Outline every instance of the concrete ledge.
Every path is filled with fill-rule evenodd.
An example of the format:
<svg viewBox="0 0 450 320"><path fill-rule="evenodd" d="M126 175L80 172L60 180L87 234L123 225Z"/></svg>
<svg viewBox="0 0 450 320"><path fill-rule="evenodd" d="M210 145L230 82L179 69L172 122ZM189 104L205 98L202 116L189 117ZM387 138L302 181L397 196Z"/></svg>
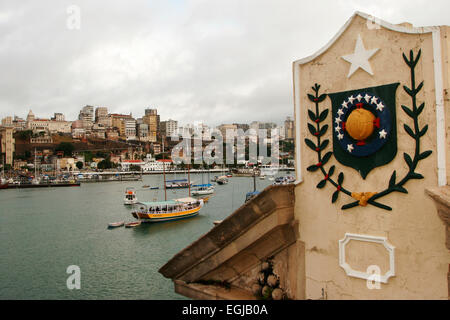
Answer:
<svg viewBox="0 0 450 320"><path fill-rule="evenodd" d="M200 300L255 300L255 297L250 293L244 290L238 288L232 287L228 289L217 286L211 285L205 285L193 283L187 283L183 281L179 280L174 281L175 292L182 295L193 299Z"/></svg>

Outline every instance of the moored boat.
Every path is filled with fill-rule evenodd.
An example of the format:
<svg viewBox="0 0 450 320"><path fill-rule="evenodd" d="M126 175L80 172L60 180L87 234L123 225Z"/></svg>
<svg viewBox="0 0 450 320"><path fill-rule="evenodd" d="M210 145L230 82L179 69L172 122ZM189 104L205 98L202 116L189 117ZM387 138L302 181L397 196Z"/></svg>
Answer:
<svg viewBox="0 0 450 320"><path fill-rule="evenodd" d="M130 228L139 226L141 223L141 221L135 221L127 223L125 225L126 228Z"/></svg>
<svg viewBox="0 0 450 320"><path fill-rule="evenodd" d="M138 202L138 210L132 212L133 217L143 222L161 222L182 219L192 217L197 215L204 204L204 200L189 197L185 198L156 202Z"/></svg>
<svg viewBox="0 0 450 320"><path fill-rule="evenodd" d="M167 180L165 185L166 189L177 189L188 188L192 186L192 183L190 183L186 180L188 179L180 179L178 180Z"/></svg>
<svg viewBox="0 0 450 320"><path fill-rule="evenodd" d="M226 176L223 176L219 177L216 181L219 185L223 185L228 183L228 178Z"/></svg>
<svg viewBox="0 0 450 320"><path fill-rule="evenodd" d="M214 187L210 184L202 184L204 185L199 185L193 186L196 188L191 191L192 195L197 196L202 195L206 195L214 193Z"/></svg>
<svg viewBox="0 0 450 320"><path fill-rule="evenodd" d="M118 222L109 223L108 225L108 229L109 227L110 229L124 226L125 222L123 221L120 221Z"/></svg>
<svg viewBox="0 0 450 320"><path fill-rule="evenodd" d="M134 188L130 187L131 188L127 188L125 192L124 203L126 205L130 205L135 204L137 203L137 199L136 192Z"/></svg>

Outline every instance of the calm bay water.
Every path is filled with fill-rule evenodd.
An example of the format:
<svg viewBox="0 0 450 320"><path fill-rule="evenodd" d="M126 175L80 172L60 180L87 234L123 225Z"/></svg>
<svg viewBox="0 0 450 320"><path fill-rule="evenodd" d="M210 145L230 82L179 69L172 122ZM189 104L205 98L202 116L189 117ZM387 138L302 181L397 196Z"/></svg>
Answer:
<svg viewBox="0 0 450 320"><path fill-rule="evenodd" d="M163 277L158 271L170 258L213 227L213 221L224 219L244 203L246 192L253 191L253 178L230 178L228 185L216 186L216 192L197 217L165 223L146 224L133 228L107 229L108 223L121 220L132 221L131 209L123 205L125 187L136 187L138 200L145 201L164 200L164 190L142 190L144 184L162 187L163 175L146 175L143 181L123 182L85 183L80 187L0 190L0 299L186 299L174 292L172 281ZM81 270L81 290L67 290L66 281L69 276L65 271L69 265L78 265ZM187 197L188 189L167 190L168 199ZM207 175L191 174L191 180L195 183L206 183ZM262 190L272 182L257 179L257 189ZM185 175L167 175L167 179L181 179Z"/></svg>

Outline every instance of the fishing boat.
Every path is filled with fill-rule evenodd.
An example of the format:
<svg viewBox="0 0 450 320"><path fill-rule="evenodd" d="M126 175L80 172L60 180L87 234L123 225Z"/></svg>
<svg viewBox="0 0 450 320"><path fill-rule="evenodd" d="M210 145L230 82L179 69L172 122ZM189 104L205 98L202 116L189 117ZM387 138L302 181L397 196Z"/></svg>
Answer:
<svg viewBox="0 0 450 320"><path fill-rule="evenodd" d="M138 209L132 212L133 217L143 222L164 222L193 217L197 215L204 204L203 199L197 199L190 197L178 199L155 202L139 202L137 205Z"/></svg>
<svg viewBox="0 0 450 320"><path fill-rule="evenodd" d="M132 205L137 203L137 199L136 192L134 188L130 187L131 188L127 188L125 192L124 203L126 205Z"/></svg>
<svg viewBox="0 0 450 320"><path fill-rule="evenodd" d="M191 193L195 196L204 195L206 195L214 193L214 186L211 184L203 184L201 185L195 185L193 186L194 188Z"/></svg>
<svg viewBox="0 0 450 320"><path fill-rule="evenodd" d="M108 224L108 228L110 228L110 229L124 226L125 222L124 224L124 221L119 221L121 222L116 222L110 223Z"/></svg>
<svg viewBox="0 0 450 320"><path fill-rule="evenodd" d="M126 228L130 228L139 226L141 223L141 221L135 221L127 223L125 225Z"/></svg>

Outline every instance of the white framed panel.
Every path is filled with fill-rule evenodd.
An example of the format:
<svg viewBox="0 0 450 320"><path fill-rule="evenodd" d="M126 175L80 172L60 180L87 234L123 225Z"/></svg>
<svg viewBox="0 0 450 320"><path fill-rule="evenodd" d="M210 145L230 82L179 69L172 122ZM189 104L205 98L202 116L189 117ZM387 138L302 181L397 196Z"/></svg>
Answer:
<svg viewBox="0 0 450 320"><path fill-rule="evenodd" d="M358 241L376 243L382 244L388 252L389 256L389 269L384 275L380 275L380 282L387 283L389 278L395 276L395 247L390 244L385 237L380 237L365 235L346 233L344 238L339 241L339 264L345 271L348 276L364 279L368 279L374 275L366 272L355 270L346 262L346 246L351 240Z"/></svg>

